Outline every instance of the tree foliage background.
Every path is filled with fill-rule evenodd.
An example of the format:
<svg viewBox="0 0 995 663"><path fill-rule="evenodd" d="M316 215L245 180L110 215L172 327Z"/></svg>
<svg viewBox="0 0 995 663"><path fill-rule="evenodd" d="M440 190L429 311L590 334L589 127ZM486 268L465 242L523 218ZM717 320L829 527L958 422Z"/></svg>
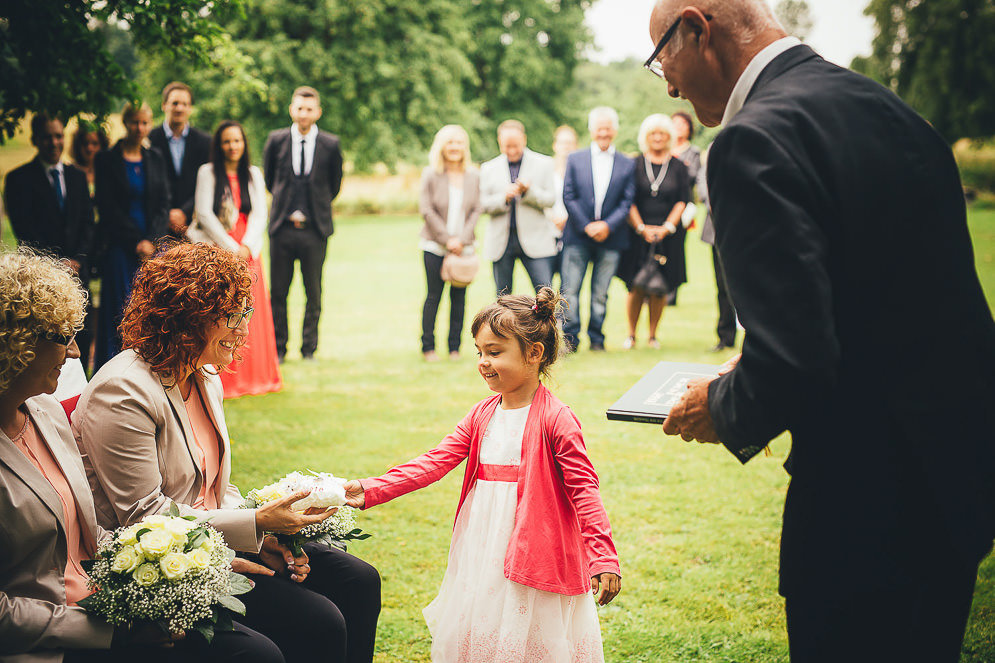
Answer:
<svg viewBox="0 0 995 663"><path fill-rule="evenodd" d="M874 18L878 31L871 56L854 60L851 67L880 81L891 88L932 123L950 143L962 138L992 137L995 131L995 0L870 0L865 13Z"/></svg>
<svg viewBox="0 0 995 663"><path fill-rule="evenodd" d="M497 152L493 131L499 122L513 116L527 124L531 140L547 145L567 106L566 100L581 53L592 39L582 20L591 0L245 0L245 12L221 24L228 35L212 52L211 66L161 52L142 55L139 78L145 97L153 99L170 79L189 81L196 93L197 124L208 129L227 117L244 122L252 147L258 151L269 131L290 124L287 110L294 87L310 84L322 94L323 115L318 126L342 136L345 155L360 171L380 162L393 166L400 161L421 161L435 133L443 124L458 123L468 129L475 158L485 158Z"/></svg>

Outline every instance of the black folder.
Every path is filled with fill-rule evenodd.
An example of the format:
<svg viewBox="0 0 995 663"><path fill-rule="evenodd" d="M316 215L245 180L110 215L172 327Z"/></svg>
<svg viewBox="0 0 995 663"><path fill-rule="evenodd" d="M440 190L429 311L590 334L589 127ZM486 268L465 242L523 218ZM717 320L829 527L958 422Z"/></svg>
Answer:
<svg viewBox="0 0 995 663"><path fill-rule="evenodd" d="M689 381L700 378L716 377L721 366L717 365L671 362L664 361L659 363L644 376L606 411L608 420L628 421L642 423L661 424L686 390Z"/></svg>

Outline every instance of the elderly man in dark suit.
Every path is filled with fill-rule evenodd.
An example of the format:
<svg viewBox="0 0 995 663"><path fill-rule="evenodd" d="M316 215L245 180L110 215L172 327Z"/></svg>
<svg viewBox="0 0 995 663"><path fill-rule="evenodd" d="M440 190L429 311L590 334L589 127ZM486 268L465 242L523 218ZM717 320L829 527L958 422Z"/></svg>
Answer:
<svg viewBox="0 0 995 663"><path fill-rule="evenodd" d="M288 342L287 297L293 276L295 262L299 261L306 297L301 352L305 360L313 359L318 340L318 327L321 311L321 279L328 238L333 232L331 204L341 187L343 161L337 136L319 130L315 123L321 116L320 96L314 88L303 86L294 91L289 110L293 123L291 127L274 131L269 135L264 150L264 174L267 188L272 192L269 229L270 242L271 298L278 355L282 363Z"/></svg>
<svg viewBox="0 0 995 663"><path fill-rule="evenodd" d="M617 112L609 107L599 107L590 111L588 125L592 142L590 147L568 155L564 177L563 200L569 217L563 231L562 276L563 289L568 303L563 327L564 335L570 351L576 351L581 327L579 315L579 294L588 266L592 264L590 317L587 328L591 351L605 351L602 327L606 313L608 290L612 278L616 272L621 253L628 245L628 219L635 195L634 161L616 150L613 143L618 131L619 124Z"/></svg>
<svg viewBox="0 0 995 663"><path fill-rule="evenodd" d="M197 172L200 166L210 159L211 135L191 126L189 120L193 107L193 96L191 88L182 82L171 82L163 89L162 98L163 123L150 131L149 138L152 146L157 148L167 163L171 198L169 214L169 233L176 237L183 237L192 219Z"/></svg>
<svg viewBox="0 0 995 663"><path fill-rule="evenodd" d="M74 166L61 162L64 145L64 126L61 120L40 112L34 116L31 123L31 141L38 151L34 159L9 173L5 181L6 206L12 229L19 244L31 246L51 253L63 259L80 279L84 286L88 288L90 259L94 246L95 227L93 210L85 174ZM81 361L86 369L92 337L91 315L87 314L84 328L77 336L77 343L81 351Z"/></svg>
<svg viewBox="0 0 995 663"><path fill-rule="evenodd" d="M658 0L649 27L657 48L646 64L665 78L671 95L689 98L704 125L726 127L711 147L707 174L718 248L746 335L739 363L717 379L693 382L664 425L664 432L703 442L720 442L745 463L783 430L792 431L792 450L786 466L792 475L782 523L780 592L785 596L791 661L958 661L979 561L991 550L995 527L995 326L976 273L957 168L948 145L922 118L889 91L866 78L828 63L782 30L764 0Z"/></svg>

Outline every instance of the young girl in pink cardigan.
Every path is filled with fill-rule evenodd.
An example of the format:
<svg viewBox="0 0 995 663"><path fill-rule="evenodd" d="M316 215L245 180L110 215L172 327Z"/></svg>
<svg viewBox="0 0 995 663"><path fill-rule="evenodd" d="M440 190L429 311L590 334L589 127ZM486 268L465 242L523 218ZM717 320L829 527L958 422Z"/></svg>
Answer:
<svg viewBox="0 0 995 663"><path fill-rule="evenodd" d="M604 660L595 602L605 606L621 591L620 568L607 516L598 491L598 477L587 455L579 421L541 382L561 352L562 342L555 317L562 300L554 290L544 286L536 297L505 295L476 314L471 327L478 353L478 371L495 395L478 403L434 449L377 477L346 483L348 504L366 509L433 483L466 459L466 468L446 570L439 594L423 612L433 637L432 660L436 662L468 662L509 661L586 663Z"/></svg>

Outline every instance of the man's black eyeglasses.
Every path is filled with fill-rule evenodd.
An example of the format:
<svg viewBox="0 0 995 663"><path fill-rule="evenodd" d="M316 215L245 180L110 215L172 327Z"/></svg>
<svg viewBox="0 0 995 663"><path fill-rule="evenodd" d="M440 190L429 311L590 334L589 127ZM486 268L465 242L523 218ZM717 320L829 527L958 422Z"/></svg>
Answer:
<svg viewBox="0 0 995 663"><path fill-rule="evenodd" d="M678 17L665 32L657 43L653 52L642 66L660 78L665 78L662 66L657 60L657 58L667 44L673 37L682 19L679 15ZM705 16L706 20L711 20L713 16L706 14Z"/></svg>

